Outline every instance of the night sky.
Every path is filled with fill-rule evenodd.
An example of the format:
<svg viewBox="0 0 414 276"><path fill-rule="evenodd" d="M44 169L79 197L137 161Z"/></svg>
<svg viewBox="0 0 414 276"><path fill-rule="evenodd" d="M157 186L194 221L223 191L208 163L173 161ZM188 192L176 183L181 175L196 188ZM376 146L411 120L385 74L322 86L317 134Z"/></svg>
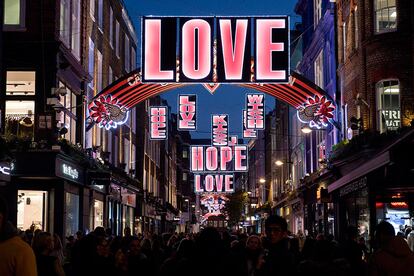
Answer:
<svg viewBox="0 0 414 276"><path fill-rule="evenodd" d="M230 15L234 16L243 15L255 16L266 15L290 15L291 28L301 19L294 12L294 6L298 0L259 0L255 1L241 0L182 0L178 1L158 0L123 0L126 6L135 26L139 40L139 48L137 52L140 53L141 31L140 21L142 16L155 15L181 16L185 15L196 16L211 16ZM163 98L167 99L173 112L177 111L177 100L178 94L197 94L198 99L198 114L197 131L191 132L193 138L210 138L210 126L211 114L229 114L230 123L229 128L231 135L242 136L242 110L245 104L245 93L250 90L233 85L221 85L212 96L205 88L200 85L190 85L183 88L178 89L162 94ZM266 94L266 113L274 108L274 98ZM140 64L140 55L137 60Z"/></svg>

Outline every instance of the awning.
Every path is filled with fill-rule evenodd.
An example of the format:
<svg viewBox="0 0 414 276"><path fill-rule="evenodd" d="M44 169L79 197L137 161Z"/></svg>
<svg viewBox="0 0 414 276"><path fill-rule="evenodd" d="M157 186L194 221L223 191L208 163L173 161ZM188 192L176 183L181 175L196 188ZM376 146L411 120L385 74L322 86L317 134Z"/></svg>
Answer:
<svg viewBox="0 0 414 276"><path fill-rule="evenodd" d="M364 164L360 166L336 181L332 183L328 186L328 192L330 193L355 180L381 167L389 163L390 161L390 155L389 151L385 151Z"/></svg>

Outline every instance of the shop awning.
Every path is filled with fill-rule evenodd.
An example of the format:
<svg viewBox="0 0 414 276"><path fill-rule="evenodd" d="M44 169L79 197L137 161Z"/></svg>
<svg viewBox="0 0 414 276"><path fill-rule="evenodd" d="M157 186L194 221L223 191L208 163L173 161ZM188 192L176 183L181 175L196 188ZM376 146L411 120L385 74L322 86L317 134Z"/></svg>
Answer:
<svg viewBox="0 0 414 276"><path fill-rule="evenodd" d="M332 183L328 186L328 192L330 193L355 180L389 163L390 161L390 155L389 151L385 151L372 159L336 181Z"/></svg>

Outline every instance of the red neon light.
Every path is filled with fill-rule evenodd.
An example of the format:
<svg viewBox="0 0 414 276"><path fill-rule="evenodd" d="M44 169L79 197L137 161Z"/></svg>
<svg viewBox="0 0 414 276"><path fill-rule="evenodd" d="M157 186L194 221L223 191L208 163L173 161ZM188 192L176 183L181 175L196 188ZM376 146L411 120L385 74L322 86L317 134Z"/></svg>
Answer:
<svg viewBox="0 0 414 276"><path fill-rule="evenodd" d="M405 202L392 202L390 203L391 207L396 208L408 208L408 204Z"/></svg>

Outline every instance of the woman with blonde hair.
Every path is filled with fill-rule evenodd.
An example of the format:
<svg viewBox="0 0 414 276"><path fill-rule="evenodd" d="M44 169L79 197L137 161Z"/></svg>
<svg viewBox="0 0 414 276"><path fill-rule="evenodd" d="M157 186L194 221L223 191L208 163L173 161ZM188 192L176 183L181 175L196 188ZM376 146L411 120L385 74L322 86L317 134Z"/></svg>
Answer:
<svg viewBox="0 0 414 276"><path fill-rule="evenodd" d="M47 232L38 232L34 237L32 243L33 250L35 254L36 258L37 266L38 276L64 276L65 274L61 265L57 257L51 255L54 248L54 243L53 238L51 234Z"/></svg>

